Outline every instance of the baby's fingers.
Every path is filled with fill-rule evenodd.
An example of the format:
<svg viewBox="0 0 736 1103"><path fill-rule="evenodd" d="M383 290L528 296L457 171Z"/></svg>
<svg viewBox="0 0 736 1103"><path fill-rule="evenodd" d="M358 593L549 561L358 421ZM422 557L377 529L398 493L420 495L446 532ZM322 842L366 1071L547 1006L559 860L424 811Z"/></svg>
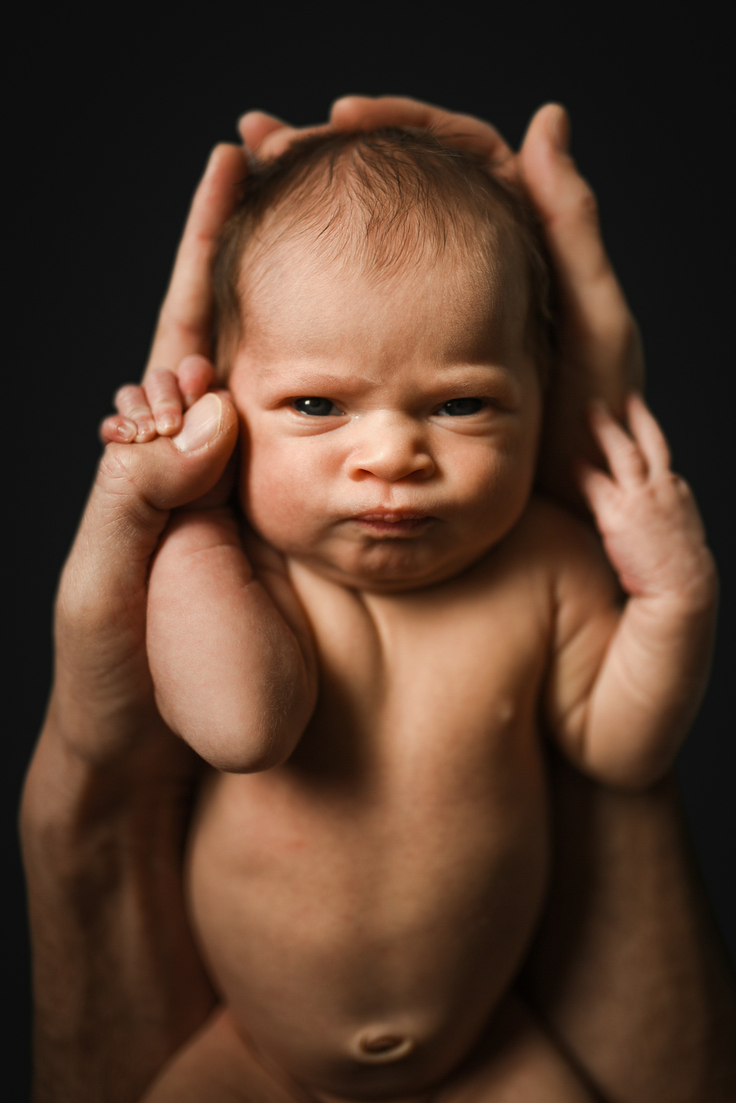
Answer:
<svg viewBox="0 0 736 1103"><path fill-rule="evenodd" d="M124 443L132 443L136 438L138 431L136 423L121 415L117 414L107 417L100 426L100 437L103 444L119 442Z"/></svg>
<svg viewBox="0 0 736 1103"><path fill-rule="evenodd" d="M581 461L575 465L575 478L582 494L597 521L600 522L600 518L618 505L620 495L617 487L610 477L598 468L590 464Z"/></svg>
<svg viewBox="0 0 736 1103"><path fill-rule="evenodd" d="M143 384L128 384L119 389L113 401L118 414L106 418L100 429L102 442L144 443L152 440L157 436L176 436L182 428L184 411L196 403L216 381L215 368L205 357L195 354L184 358L175 373L165 369L152 369L148 371Z"/></svg>
<svg viewBox="0 0 736 1103"><path fill-rule="evenodd" d="M649 467L647 457L639 444L610 413L605 405L598 401L590 404L589 417L591 430L605 457L614 480L625 489L641 485L649 475Z"/></svg>
<svg viewBox="0 0 736 1103"><path fill-rule="evenodd" d="M650 475L656 477L664 474L669 471L671 462L670 450L665 437L658 423L639 394L631 394L627 402L627 417L630 430L647 462Z"/></svg>
<svg viewBox="0 0 736 1103"><path fill-rule="evenodd" d="M144 388L136 384L129 384L120 388L115 395L114 402L117 412L127 422L133 423L136 427L136 434L132 439L137 443L145 442L154 439L157 433L155 420ZM112 439L121 439L119 436Z"/></svg>
<svg viewBox="0 0 736 1103"><path fill-rule="evenodd" d="M210 361L197 353L184 358L175 373L165 369L153 369L148 371L144 379L143 387L155 424L156 432L161 436L172 436L177 434L182 426L183 411L189 408L203 396L215 381L215 371Z"/></svg>
<svg viewBox="0 0 736 1103"><path fill-rule="evenodd" d="M145 394L154 422L157 434L163 436L171 436L180 430L182 422L182 399L176 376L166 369L154 369L146 375L144 387Z"/></svg>

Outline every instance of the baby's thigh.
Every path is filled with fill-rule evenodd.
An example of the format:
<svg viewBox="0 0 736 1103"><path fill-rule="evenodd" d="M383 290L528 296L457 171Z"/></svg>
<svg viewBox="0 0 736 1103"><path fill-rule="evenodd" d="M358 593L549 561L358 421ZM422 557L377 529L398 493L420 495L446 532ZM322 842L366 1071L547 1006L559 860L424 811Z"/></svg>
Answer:
<svg viewBox="0 0 736 1103"><path fill-rule="evenodd" d="M244 1103L315 1103L301 1094L298 1089L291 1089L272 1077L254 1058L233 1028L226 1012L220 1009L214 1013L201 1029L167 1064L139 1103Z"/></svg>
<svg viewBox="0 0 736 1103"><path fill-rule="evenodd" d="M595 1103L599 1096L589 1089L566 1058L535 1021L521 1000L510 995L496 1014L486 1039L467 1064L438 1095L432 1098L432 1103L560 1103Z"/></svg>

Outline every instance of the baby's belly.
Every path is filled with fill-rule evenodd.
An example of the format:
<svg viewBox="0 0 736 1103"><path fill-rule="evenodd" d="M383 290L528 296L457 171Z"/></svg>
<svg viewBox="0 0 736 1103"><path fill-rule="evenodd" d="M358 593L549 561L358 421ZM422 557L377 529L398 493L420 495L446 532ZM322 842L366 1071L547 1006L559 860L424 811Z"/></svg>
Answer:
<svg viewBox="0 0 736 1103"><path fill-rule="evenodd" d="M522 961L540 909L547 872L546 802L539 755L528 756L500 780L423 778L364 786L316 780L288 766L258 776L213 775L205 786L192 833L187 884L193 921L215 983L247 1040L265 1059L313 1090L345 1099L397 1098L430 1089L451 1072L472 1047Z"/></svg>

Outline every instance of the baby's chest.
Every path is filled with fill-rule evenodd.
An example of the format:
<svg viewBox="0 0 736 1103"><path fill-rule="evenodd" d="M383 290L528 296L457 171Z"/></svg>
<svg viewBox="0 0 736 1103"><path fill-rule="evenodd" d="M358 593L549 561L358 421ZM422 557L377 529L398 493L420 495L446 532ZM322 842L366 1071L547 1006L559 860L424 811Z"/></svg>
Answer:
<svg viewBox="0 0 736 1103"><path fill-rule="evenodd" d="M495 773L501 763L526 755L536 732L536 713L549 652L549 627L544 605L531 587L457 584L437 591L386 596L346 595L339 608L309 608L317 648L320 682L318 706L304 739L303 754L323 746L348 754L347 747L358 748L366 763L374 759L397 771L403 762L429 761L437 771Z"/></svg>

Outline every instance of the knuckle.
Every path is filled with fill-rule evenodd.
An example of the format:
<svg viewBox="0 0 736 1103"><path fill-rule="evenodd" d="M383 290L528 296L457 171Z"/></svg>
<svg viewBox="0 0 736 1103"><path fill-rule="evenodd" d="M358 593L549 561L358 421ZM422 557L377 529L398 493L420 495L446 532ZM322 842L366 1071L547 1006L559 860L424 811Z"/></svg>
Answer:
<svg viewBox="0 0 736 1103"><path fill-rule="evenodd" d="M579 216L584 220L593 226L597 227L599 223L599 206L597 198L595 194L587 183L582 182L576 200L576 205Z"/></svg>
<svg viewBox="0 0 736 1103"><path fill-rule="evenodd" d="M113 402L117 406L123 403L133 403L139 400L140 392L139 386L135 384L129 383L118 388L114 395Z"/></svg>
<svg viewBox="0 0 736 1103"><path fill-rule="evenodd" d="M164 304L159 317L159 335L165 335L179 341L183 346L188 343L192 346L191 351L198 351L201 344L202 330L202 319L192 316L190 311L181 311L178 305L170 304Z"/></svg>
<svg viewBox="0 0 736 1103"><path fill-rule="evenodd" d="M151 399L156 400L162 397L171 398L177 389L177 379L176 374L168 369L162 368L157 368L147 373L145 380L145 386L146 394L150 401Z"/></svg>
<svg viewBox="0 0 736 1103"><path fill-rule="evenodd" d="M168 367L154 367L147 370L145 378L145 383L147 387L154 383L160 383L166 385L171 379L175 378L174 374Z"/></svg>
<svg viewBox="0 0 736 1103"><path fill-rule="evenodd" d="M145 444L130 445L113 442L107 445L99 462L96 484L105 496L118 502L126 498L134 509L134 503L144 503L146 485L151 479L150 463L146 462L149 457Z"/></svg>
<svg viewBox="0 0 736 1103"><path fill-rule="evenodd" d="M123 494L128 493L135 488L135 481L139 466L136 455L137 449L112 443L106 447L98 467L97 481L104 488L116 494Z"/></svg>

